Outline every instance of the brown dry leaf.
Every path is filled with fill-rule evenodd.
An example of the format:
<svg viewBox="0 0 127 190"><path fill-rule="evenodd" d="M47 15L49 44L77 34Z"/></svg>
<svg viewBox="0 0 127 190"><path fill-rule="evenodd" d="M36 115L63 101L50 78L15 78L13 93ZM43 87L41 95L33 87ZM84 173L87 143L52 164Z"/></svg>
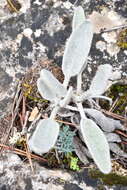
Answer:
<svg viewBox="0 0 127 190"><path fill-rule="evenodd" d="M32 111L28 120L30 121L34 121L36 118L39 112L38 108L36 107L34 107Z"/></svg>

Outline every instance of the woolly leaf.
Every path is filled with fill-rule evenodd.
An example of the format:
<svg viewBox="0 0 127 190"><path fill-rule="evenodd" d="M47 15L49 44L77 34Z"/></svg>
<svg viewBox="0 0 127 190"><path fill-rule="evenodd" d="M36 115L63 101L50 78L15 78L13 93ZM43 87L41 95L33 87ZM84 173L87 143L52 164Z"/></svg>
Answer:
<svg viewBox="0 0 127 190"><path fill-rule="evenodd" d="M127 153L122 150L118 144L114 143L109 143L110 150L114 153L119 156L121 156L125 158L127 158Z"/></svg>
<svg viewBox="0 0 127 190"><path fill-rule="evenodd" d="M62 66L62 70L65 76L65 78L69 79L70 77L78 75L84 65L88 55L91 45L93 35L92 28L92 24L88 21L84 21L71 35L67 42L63 57Z"/></svg>
<svg viewBox="0 0 127 190"><path fill-rule="evenodd" d="M75 7L77 8L75 9L72 23L72 27L73 31L79 27L85 20L85 16L83 8L81 6L77 6L79 7Z"/></svg>
<svg viewBox="0 0 127 190"><path fill-rule="evenodd" d="M59 126L57 122L51 119L42 119L44 120L40 120L32 136L28 141L28 143L30 150L36 153L37 154L42 155L42 154L47 152L52 148L53 148L56 142L57 138L59 134Z"/></svg>
<svg viewBox="0 0 127 190"><path fill-rule="evenodd" d="M101 171L102 172L106 174L110 172L111 170L111 164L110 157L109 146L105 136L101 130L92 120L88 119L81 119L80 128L81 128L81 132L83 136L84 141L86 144L94 160L98 167Z"/></svg>
<svg viewBox="0 0 127 190"><path fill-rule="evenodd" d="M112 72L112 66L108 64L103 65L99 66L95 76L92 81L91 86L90 84L90 89L89 89L91 96L94 96L103 94L105 91L106 90L108 81L111 76Z"/></svg>
<svg viewBox="0 0 127 190"><path fill-rule="evenodd" d="M43 69L44 70L41 70L40 78L37 81L37 86L40 93L42 97L46 99L51 101L55 100L55 99L60 97L64 97L66 93L66 90L60 82L54 77L52 73L47 70Z"/></svg>
<svg viewBox="0 0 127 190"><path fill-rule="evenodd" d="M115 127L115 129L124 130L122 131L127 131L127 130L126 126L122 125L120 121L121 120L115 120L111 118L109 119L114 121L113 122Z"/></svg>
<svg viewBox="0 0 127 190"><path fill-rule="evenodd" d="M121 142L121 139L119 135L115 133L105 133L106 138L108 142L119 142L117 143Z"/></svg>
<svg viewBox="0 0 127 190"><path fill-rule="evenodd" d="M75 152L78 157L80 160L81 161L85 164L85 165L89 163L89 162L87 158L87 153L89 153L88 149L84 146L82 142L78 137L74 137L74 141L73 139L74 144Z"/></svg>
<svg viewBox="0 0 127 190"><path fill-rule="evenodd" d="M107 117L101 112L95 109L89 108L85 109L84 108L85 113L91 118L94 119L95 123L101 127L103 131L110 132L114 131L115 130L115 126L113 120Z"/></svg>

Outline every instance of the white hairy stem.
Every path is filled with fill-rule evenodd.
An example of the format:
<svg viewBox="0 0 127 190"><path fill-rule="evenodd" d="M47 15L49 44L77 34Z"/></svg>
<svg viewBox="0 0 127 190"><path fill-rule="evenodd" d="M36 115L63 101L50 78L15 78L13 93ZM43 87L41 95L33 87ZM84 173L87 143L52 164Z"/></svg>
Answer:
<svg viewBox="0 0 127 190"><path fill-rule="evenodd" d="M74 88L70 87L69 88L66 95L63 100L60 101L60 107L64 107L68 104L69 104L70 101L72 97L73 89Z"/></svg>
<svg viewBox="0 0 127 190"><path fill-rule="evenodd" d="M77 107L69 106L71 105L66 105L65 108L70 110L73 111L78 111Z"/></svg>
<svg viewBox="0 0 127 190"><path fill-rule="evenodd" d="M50 117L51 119L55 119L56 116L58 111L59 111L60 107L60 105L59 107L58 105L54 107L51 113Z"/></svg>
<svg viewBox="0 0 127 190"><path fill-rule="evenodd" d="M63 85L65 88L66 90L69 83L70 78L69 78L65 76L64 80Z"/></svg>
<svg viewBox="0 0 127 190"><path fill-rule="evenodd" d="M99 95L98 96L94 95L96 96L92 96L91 98L96 98L103 99L109 101L110 105L112 104L112 99L108 97Z"/></svg>
<svg viewBox="0 0 127 190"><path fill-rule="evenodd" d="M77 94L79 95L81 92L82 78L82 72L80 72L77 77Z"/></svg>
<svg viewBox="0 0 127 190"><path fill-rule="evenodd" d="M80 113L82 119L86 119L86 117L83 107L82 103L77 103L77 106Z"/></svg>

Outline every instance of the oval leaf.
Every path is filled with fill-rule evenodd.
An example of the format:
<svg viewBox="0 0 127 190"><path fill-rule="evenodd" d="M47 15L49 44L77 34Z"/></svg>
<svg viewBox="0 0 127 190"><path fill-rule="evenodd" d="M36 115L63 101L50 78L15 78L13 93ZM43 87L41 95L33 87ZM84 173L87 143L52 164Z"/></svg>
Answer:
<svg viewBox="0 0 127 190"><path fill-rule="evenodd" d="M118 143L122 141L119 135L115 133L105 133L106 138L108 142L118 142Z"/></svg>
<svg viewBox="0 0 127 190"><path fill-rule="evenodd" d="M109 143L110 150L117 155L122 157L127 158L127 153L123 151L117 143Z"/></svg>
<svg viewBox="0 0 127 190"><path fill-rule="evenodd" d="M80 6L79 6L75 8L73 19L72 24L72 29L73 31L79 27L85 20L85 16L83 8Z"/></svg>
<svg viewBox="0 0 127 190"><path fill-rule="evenodd" d="M59 124L55 121L51 119L42 119L44 120L40 120L32 136L28 141L28 143L30 150L36 153L37 154L42 155L42 154L47 152L52 148L53 148L56 142L57 138L59 134Z"/></svg>
<svg viewBox="0 0 127 190"><path fill-rule="evenodd" d="M112 119L105 116L101 111L95 109L89 108L84 109L85 112L90 118L94 120L96 124L100 126L103 131L107 132L111 132L115 130L115 126L113 121Z"/></svg>
<svg viewBox="0 0 127 190"><path fill-rule="evenodd" d="M105 91L106 90L108 81L111 76L112 72L112 66L108 64L104 64L106 65L101 65L99 66L95 76L92 81L91 86L90 84L90 89L89 89L91 96L94 96L103 94Z"/></svg>
<svg viewBox="0 0 127 190"><path fill-rule="evenodd" d="M64 97L66 93L66 90L60 82L54 77L52 73L47 70L43 69L44 70L41 70L40 78L37 81L37 85L39 92L43 98L44 98L51 101L55 100L55 99L60 97Z"/></svg>
<svg viewBox="0 0 127 190"><path fill-rule="evenodd" d="M69 79L69 78L73 76L78 75L84 65L88 55L91 45L93 35L92 28L92 24L88 21L84 21L83 24L82 24L73 32L72 33L66 45L65 51L63 57L62 66L62 70L65 76L65 78Z"/></svg>
<svg viewBox="0 0 127 190"><path fill-rule="evenodd" d="M111 170L111 162L110 157L109 146L105 136L98 126L91 120L89 119L82 119L80 125L81 128L81 132L83 136L84 141L86 144L93 158L93 159L97 165L101 172L105 173L106 174L110 172Z"/></svg>

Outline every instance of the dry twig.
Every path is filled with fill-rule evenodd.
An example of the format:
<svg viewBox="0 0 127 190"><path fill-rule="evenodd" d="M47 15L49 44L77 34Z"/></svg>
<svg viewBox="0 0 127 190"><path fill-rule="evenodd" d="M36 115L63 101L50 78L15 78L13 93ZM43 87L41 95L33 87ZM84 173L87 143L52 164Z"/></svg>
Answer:
<svg viewBox="0 0 127 190"><path fill-rule="evenodd" d="M14 99L14 101L12 107L12 115L11 113L12 117L12 120L9 128L7 132L7 134L5 134L3 139L4 139L2 143L5 144L6 144L7 141L11 131L12 130L15 119L18 113L19 106L23 96L23 94L19 92L21 92L21 82L19 82L16 93ZM1 151L3 150L1 146L0 152L3 152Z"/></svg>
<svg viewBox="0 0 127 190"><path fill-rule="evenodd" d="M27 137L26 139L26 143L24 143L24 146L26 150L27 157L29 161L32 172L34 173L34 170L31 157L30 151L28 146Z"/></svg>
<svg viewBox="0 0 127 190"><path fill-rule="evenodd" d="M115 130L116 133L123 136L127 138L127 134L126 134L119 130Z"/></svg>
<svg viewBox="0 0 127 190"><path fill-rule="evenodd" d="M23 156L27 157L27 153L25 151L15 148L8 146L4 144L0 144L0 148L1 146L3 150L4 149L12 151L12 152L20 155ZM31 158L36 159L43 162L47 162L48 161L40 156L35 155L30 153Z"/></svg>
<svg viewBox="0 0 127 190"><path fill-rule="evenodd" d="M116 119L118 119L125 122L126 120L126 118L124 117L109 111L102 109L100 110L107 115Z"/></svg>

